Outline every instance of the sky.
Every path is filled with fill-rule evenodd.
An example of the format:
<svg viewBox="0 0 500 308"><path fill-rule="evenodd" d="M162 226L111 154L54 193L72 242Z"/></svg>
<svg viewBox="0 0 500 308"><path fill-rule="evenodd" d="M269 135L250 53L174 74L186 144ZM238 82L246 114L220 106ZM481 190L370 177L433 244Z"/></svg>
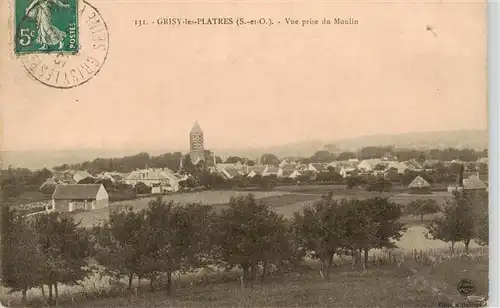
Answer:
<svg viewBox="0 0 500 308"><path fill-rule="evenodd" d="M90 1L101 13L107 24L110 43L107 59L98 75L85 84L68 90L50 88L30 78L19 60L13 54L3 60L1 109L2 123L1 147L5 150L31 150L97 148L188 148L188 132L196 119L204 131L206 148L232 148L261 147L307 140L333 140L372 134L392 134L422 131L487 128L486 47L486 6L484 2L364 2L265 2L260 1L164 2L97 1ZM220 16L255 18L263 16L283 21L287 17L299 19L333 17L356 18L360 24L348 26L309 26L283 25L268 27L202 26L172 28L158 25L139 28L134 26L134 19L152 20L161 17L216 17ZM2 44L1 50L4 55L7 44Z"/></svg>

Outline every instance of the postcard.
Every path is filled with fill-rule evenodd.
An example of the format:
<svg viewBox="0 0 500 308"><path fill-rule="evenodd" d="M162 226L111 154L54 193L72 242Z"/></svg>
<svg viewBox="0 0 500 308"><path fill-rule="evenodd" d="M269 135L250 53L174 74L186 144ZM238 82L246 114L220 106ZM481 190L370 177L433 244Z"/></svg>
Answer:
<svg viewBox="0 0 500 308"><path fill-rule="evenodd" d="M244 0L240 1L28 0L3 1L0 15L9 22L0 27L0 133L1 235L0 307L48 306L107 307L419 307L486 306L489 299L489 155L486 1L333 1Z"/></svg>

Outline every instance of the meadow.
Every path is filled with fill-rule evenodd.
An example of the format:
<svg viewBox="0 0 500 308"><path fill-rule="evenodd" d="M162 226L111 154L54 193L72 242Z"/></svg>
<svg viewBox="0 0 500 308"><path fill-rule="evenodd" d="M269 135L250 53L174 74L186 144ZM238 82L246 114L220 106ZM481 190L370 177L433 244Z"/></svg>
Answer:
<svg viewBox="0 0 500 308"><path fill-rule="evenodd" d="M277 187L271 191L252 191L251 193L262 202L268 203L275 211L287 217L291 217L294 212L310 204L322 195L332 191L335 198L339 200L343 198L354 198L365 199L379 196L388 197L392 201L403 205L413 200L424 198L430 198L436 200L438 204L444 205L447 198L451 198L452 194L444 191L433 192L429 195L418 195L410 194L404 191L384 192L383 194L356 189L346 189L346 185L292 185ZM171 201L182 204L191 203L201 203L213 206L214 210L219 211L224 208L231 197L248 194L250 192L230 190L222 190L218 191L204 191L184 193L180 193L162 196L164 200ZM82 224L86 226L91 226L109 218L109 209L100 209L98 210L75 213L75 219L82 220ZM110 209L116 209L132 207L136 210L140 210L148 207L148 202L157 197L146 197L132 200L114 202L110 203ZM404 217L406 223L412 225L416 225L420 224L420 220L414 217ZM434 215L425 216L425 222L435 217Z"/></svg>
<svg viewBox="0 0 500 308"><path fill-rule="evenodd" d="M328 307L436 307L437 301L459 301L464 299L456 292L456 285L460 278L472 279L476 287L476 295L487 296L488 284L488 256L484 256L474 260L466 260L458 257L441 263L433 267L417 267L408 261L400 268L392 264L377 266L371 265L365 270L337 262L338 266L333 269L329 280L322 279L318 272L318 264L310 259L300 270L281 276L269 276L263 284L256 282L252 288L241 289L238 279L239 271L223 272L202 272L175 277L173 293L169 295L164 288L150 294L147 282L135 283L135 290L132 294L122 289L108 287L106 279L100 280L96 277L86 282L84 287L71 287L61 286L59 307L78 307L82 308L101 307L145 307L309 307L313 306ZM42 297L39 290L30 291L30 297ZM9 303L13 306L17 306L14 301ZM419 268L416 273L413 268Z"/></svg>

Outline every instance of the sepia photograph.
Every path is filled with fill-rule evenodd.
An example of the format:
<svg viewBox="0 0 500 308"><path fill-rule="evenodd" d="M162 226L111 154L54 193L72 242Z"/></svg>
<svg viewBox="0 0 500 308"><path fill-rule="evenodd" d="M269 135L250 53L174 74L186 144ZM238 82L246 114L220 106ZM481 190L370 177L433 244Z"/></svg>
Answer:
<svg viewBox="0 0 500 308"><path fill-rule="evenodd" d="M161 0L10 0L0 3L0 14L8 23L0 32L0 307L194 307L489 307L489 209L491 182L488 114L487 1L311 1L211 0L189 1Z"/></svg>

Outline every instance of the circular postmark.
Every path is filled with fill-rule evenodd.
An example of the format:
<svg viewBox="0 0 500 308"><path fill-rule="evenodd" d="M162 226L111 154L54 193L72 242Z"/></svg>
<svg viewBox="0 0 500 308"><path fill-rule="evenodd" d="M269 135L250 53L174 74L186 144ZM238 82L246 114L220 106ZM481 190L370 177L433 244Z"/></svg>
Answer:
<svg viewBox="0 0 500 308"><path fill-rule="evenodd" d="M84 0L79 0L78 5L78 32L80 44L77 53L49 52L37 52L19 55L21 61L27 72L31 77L45 85L56 88L66 89L76 87L87 82L99 73L107 57L109 44L109 35L107 26L98 10Z"/></svg>
<svg viewBox="0 0 500 308"><path fill-rule="evenodd" d="M463 296L468 296L472 294L475 290L475 286L473 282L469 279L462 279L458 282L457 287L457 292Z"/></svg>

